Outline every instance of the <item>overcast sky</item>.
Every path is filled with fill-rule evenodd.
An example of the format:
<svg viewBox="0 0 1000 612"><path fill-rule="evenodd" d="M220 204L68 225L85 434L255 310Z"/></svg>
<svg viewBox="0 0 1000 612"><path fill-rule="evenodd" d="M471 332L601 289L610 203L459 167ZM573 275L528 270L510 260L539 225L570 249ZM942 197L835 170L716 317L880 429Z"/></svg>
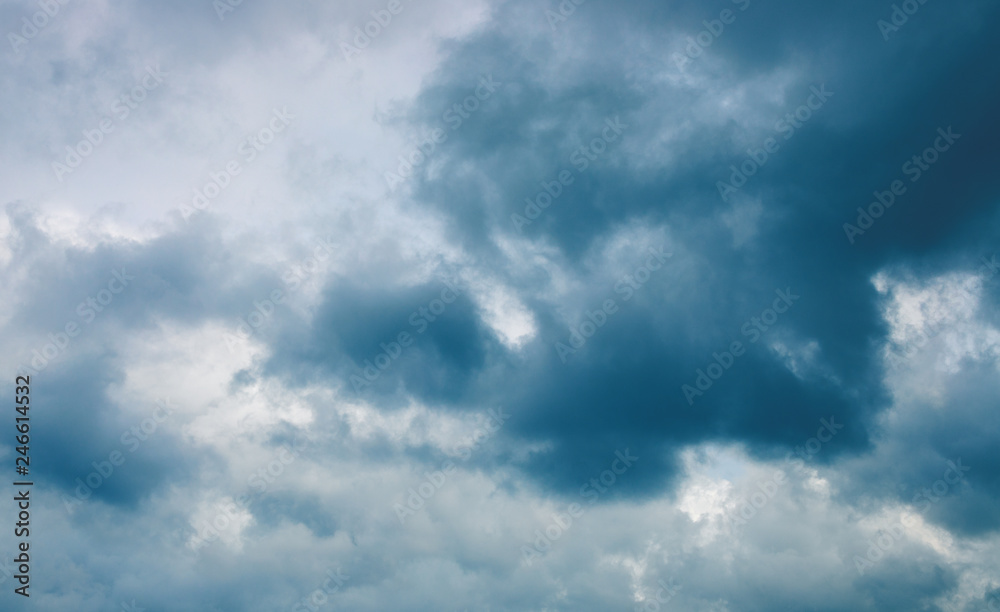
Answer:
<svg viewBox="0 0 1000 612"><path fill-rule="evenodd" d="M32 377L31 600L15 595L13 493L1 495L0 608L54 611L539 611L680 610L696 612L1000 611L1000 210L996 180L1000 159L1000 6L989 0L795 1L377 0L263 2L230 0L0 0L0 298L0 394L13 398L17 373ZM14 412L8 409L0 449L6 466L15 463Z"/></svg>

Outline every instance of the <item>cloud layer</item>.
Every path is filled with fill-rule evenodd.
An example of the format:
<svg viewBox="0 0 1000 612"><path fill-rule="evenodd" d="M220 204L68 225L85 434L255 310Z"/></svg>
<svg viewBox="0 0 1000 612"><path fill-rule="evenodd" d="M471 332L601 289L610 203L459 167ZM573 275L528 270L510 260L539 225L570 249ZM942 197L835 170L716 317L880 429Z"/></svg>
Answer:
<svg viewBox="0 0 1000 612"><path fill-rule="evenodd" d="M0 235L4 393L13 395L15 372L32 376L35 519L32 604L42 610L610 610L911 610L976 612L1000 605L997 373L1000 356L997 165L998 8L988 1L810 4L748 0L658 3L534 2L289 4L177 2L167 7L112 0L85 4L6 2L0 14L10 33L0 83L5 102ZM1 599L16 606L14 566L6 564Z"/></svg>

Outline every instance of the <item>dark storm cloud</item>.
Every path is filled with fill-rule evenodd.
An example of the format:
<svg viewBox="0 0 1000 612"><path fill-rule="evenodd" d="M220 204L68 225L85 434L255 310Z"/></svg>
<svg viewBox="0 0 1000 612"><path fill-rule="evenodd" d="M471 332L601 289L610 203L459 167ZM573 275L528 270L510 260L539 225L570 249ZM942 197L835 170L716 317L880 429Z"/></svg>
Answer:
<svg viewBox="0 0 1000 612"><path fill-rule="evenodd" d="M777 455L812 435L820 418L833 416L850 426L824 461L843 451L865 449L873 418L887 405L878 350L887 332L870 278L879 268L928 256L953 257L962 240L983 240L995 223L990 177L1000 158L993 144L1000 130L994 108L1000 67L982 59L995 55L999 44L979 22L996 22L997 9L984 3L956 8L939 3L926 5L896 37L885 42L875 24L892 9L858 2L771 6L753 3L705 54L728 69L721 77L693 60L688 74L704 81L701 89L654 77L677 72L673 62L633 59L642 44L664 59L676 49L655 47L655 31L697 29L715 14L701 3L682 3L669 10L640 3L627 11L592 3L581 6L557 31L513 27L536 7L511 2L497 9L497 23L456 44L411 111L417 131L440 126L442 112L464 99L484 74L504 84L436 153L433 178L419 169L412 190L417 201L446 213L454 238L506 277L537 316L541 331L519 359L506 358L467 323L460 358L421 361L425 378L441 377L464 390L450 395L402 373L407 391L427 400L475 398L523 407L529 416L512 425L504 434L553 441L553 452L530 465L530 472L551 485L571 490L601 463L599 450L630 446L649 458L632 477L653 493L672 472L669 450L703 440L740 440L765 457ZM518 234L509 218L566 169L576 178L536 220L523 227L524 236L556 244L585 279L584 257L616 227L631 220L675 229L700 276L668 292L665 277L651 282L643 297L607 324L572 363L561 364L552 346L569 335L551 307L533 297L543 286L515 275L490 237ZM746 86L784 70L795 75L782 104L750 98L748 108L732 107L729 121L703 122L670 144L679 161L659 172L641 171L630 157L656 148L656 132L672 127L670 120L723 94L718 87ZM369 314L362 325L350 291L328 294L326 311L345 314L315 321L332 346L356 361L387 334L409 306L401 305L385 317L373 316L386 307L362 301ZM763 210L754 240L737 248L718 217L732 206L721 198L716 184L771 135L781 147L731 201L760 198ZM776 290L790 290L802 299L691 407L680 390L735 340L748 340L742 325L769 307ZM842 228L896 179L904 180L908 192L852 246ZM901 168L951 126L960 136L915 183ZM813 368L795 374L766 345L773 340L800 347L814 341L818 347ZM833 93L787 141L774 123L807 102L820 85ZM573 151L601 135L609 117L629 126L583 169L573 164ZM487 361L499 374L467 385ZM607 288L593 285L589 308L599 307Z"/></svg>
<svg viewBox="0 0 1000 612"><path fill-rule="evenodd" d="M818 271L815 262L841 259L850 252L838 235L836 222L818 223L817 212L825 208L844 209L837 195L821 193L815 184L799 185L797 169L775 175L775 163L752 187L771 192L770 184L782 187L766 204L779 220L763 229L758 246L743 266L720 232L711 232L696 248L711 270L711 283L689 288L683 303L649 304L628 314L635 322L631 331L618 320L587 348L601 358L560 368L548 346L565 334L542 312L543 329L526 365L506 368L522 382L517 390L482 389L485 396L515 398L535 416L519 433L557 440L558 465L578 465L600 442L620 444L630 441L651 452L665 440L679 443L714 437L774 442L800 439L820 414L835 414L858 425L879 405L879 380L872 373L870 343L882 333L868 278L876 263ZM466 123L443 152L446 166L439 179L419 181L417 197L449 213L458 237L488 261L503 263L486 238L495 231L510 233L509 214L522 211L524 197L535 194L539 180L550 180L570 165L571 151L603 130L605 118L618 117L633 130L623 137L642 141L641 111L687 100L666 85L650 86L638 75L618 69L623 56L616 45L636 32L614 28L628 17L582 7L566 27L583 39L605 38L599 50L583 50L575 68L546 65L554 39L547 32L535 36L527 46L503 23L456 49L417 106L433 119L453 100L461 100L480 75L491 74L505 85L493 100ZM701 153L705 141L683 143L705 162L665 181L637 181L622 150L612 149L588 171L580 170L576 183L525 233L534 238L549 238L576 259L613 224L639 215L656 224L687 225L724 208L713 187L727 165ZM773 289L789 287L806 298L782 324L802 337L820 340L826 365L840 382L800 380L763 355L751 355L714 387L696 412L687 410L678 391L715 352L727 348L743 320L766 307ZM811 166L825 166L826 152L807 150L829 140L822 116L809 126L813 131L788 144L785 158L811 160ZM745 29L769 29L767 40L783 39L781 25L759 15L738 24ZM689 311L703 312L706 332L691 338L680 323ZM778 67L792 58L762 54L760 71ZM802 189L819 203L795 201L786 193ZM501 193L496 205L485 204L485 184ZM849 149L855 152L869 134L854 134ZM726 128L708 142L723 143L733 134ZM676 196L679 192L700 203L701 213ZM803 83L789 99L804 99L809 90ZM816 73L814 81L823 82L828 75Z"/></svg>
<svg viewBox="0 0 1000 612"><path fill-rule="evenodd" d="M128 415L105 394L106 387L121 382L121 374L110 359L90 355L69 364L54 366L32 380L34 389L32 421L35 425L32 450L36 459L32 467L36 478L57 488L64 509L74 511L82 501L98 501L137 509L138 503L167 482L187 479L193 466L192 458L179 450L179 439L161 428L171 413L156 410L157 406L127 407L133 416Z"/></svg>
<svg viewBox="0 0 1000 612"><path fill-rule="evenodd" d="M362 397L382 397L390 402L402 383L405 389L430 401L453 403L480 399L466 396L474 387L475 378L496 360L504 357L497 341L484 327L474 306L461 286L449 281L433 282L410 288L390 289L342 278L331 283L324 292L322 304L310 323L299 321L289 324L288 330L275 345L276 352L270 366L276 373L299 367L302 362L315 365L319 371L304 380L322 380L331 373L343 381L347 390ZM301 380L304 376L299 372L291 375Z"/></svg>

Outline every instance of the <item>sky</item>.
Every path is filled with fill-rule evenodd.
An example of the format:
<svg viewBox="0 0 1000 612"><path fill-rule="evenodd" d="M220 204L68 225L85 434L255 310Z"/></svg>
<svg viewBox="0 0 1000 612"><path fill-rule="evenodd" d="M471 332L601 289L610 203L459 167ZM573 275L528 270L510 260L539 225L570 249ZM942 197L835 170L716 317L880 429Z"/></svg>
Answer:
<svg viewBox="0 0 1000 612"><path fill-rule="evenodd" d="M19 489L9 484L0 498L0 608L48 611L437 611L1000 612L1000 205L997 188L1000 6L988 0L793 1L379 0L260 2L233 0L0 0L0 297L0 393L8 399L0 453L14 483L17 376L30 378L30 537L15 536ZM26 565L31 597L17 592ZM30 540L29 563L13 560Z"/></svg>

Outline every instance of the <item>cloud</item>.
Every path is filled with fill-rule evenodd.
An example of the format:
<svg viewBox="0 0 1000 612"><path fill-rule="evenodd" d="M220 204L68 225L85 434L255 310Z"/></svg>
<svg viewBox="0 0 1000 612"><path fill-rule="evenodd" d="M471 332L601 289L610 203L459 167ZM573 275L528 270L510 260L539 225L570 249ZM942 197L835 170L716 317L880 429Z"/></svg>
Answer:
<svg viewBox="0 0 1000 612"><path fill-rule="evenodd" d="M886 40L878 26L894 8L870 3L638 2L628 8L592 2L413 3L235 5L220 15L210 2L65 4L19 53L5 55L0 236L4 393L12 394L14 371L32 375L33 594L40 610L104 610L133 604L149 609L302 610L315 593L348 610L686 609L691 610L977 610L997 595L997 303L996 134L996 8L990 2L926 3ZM295 119L250 161L240 149L284 107ZM203 211L181 212L234 159L241 168ZM164 79L123 117L112 109L152 69ZM42 5L13 1L0 10L13 32ZM61 182L53 170L85 138L92 149ZM420 506L403 521L395 508L417 494ZM510 416L484 437L490 409ZM946 151L929 149L942 132L955 134ZM346 576L334 591L322 585L338 569ZM618 454L638 459L618 472ZM345 40L361 51L345 58Z"/></svg>

